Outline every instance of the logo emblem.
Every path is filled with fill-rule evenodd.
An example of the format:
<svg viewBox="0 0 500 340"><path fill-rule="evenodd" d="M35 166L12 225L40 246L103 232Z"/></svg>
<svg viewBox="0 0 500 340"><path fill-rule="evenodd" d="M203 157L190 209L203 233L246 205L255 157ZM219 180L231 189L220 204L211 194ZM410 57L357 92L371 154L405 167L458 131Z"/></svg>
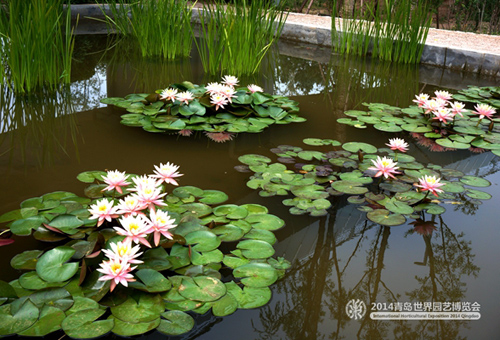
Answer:
<svg viewBox="0 0 500 340"><path fill-rule="evenodd" d="M366 312L366 305L362 300L358 299L352 299L347 303L346 308L346 312L349 318L357 320L363 318Z"/></svg>

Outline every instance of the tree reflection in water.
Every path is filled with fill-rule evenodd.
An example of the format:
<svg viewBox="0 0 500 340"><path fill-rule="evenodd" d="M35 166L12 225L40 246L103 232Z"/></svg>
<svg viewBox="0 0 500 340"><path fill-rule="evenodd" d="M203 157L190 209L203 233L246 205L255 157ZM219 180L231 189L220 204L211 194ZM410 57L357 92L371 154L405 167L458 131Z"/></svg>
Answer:
<svg viewBox="0 0 500 340"><path fill-rule="evenodd" d="M258 339L343 339L356 337L362 339L420 339L424 338L461 339L461 330L468 327L468 321L432 320L372 320L369 313L372 303L383 302L387 305L398 302L420 303L427 302L457 302L466 301L466 277L478 275L479 267L475 265L470 241L466 241L464 233L456 234L444 221L441 216L426 220L423 215L404 236L421 237L425 245L424 262L415 262L415 266L424 266L429 269L426 275L415 276L416 288L411 290L405 290L405 286L395 281L384 280L384 263L388 258L389 241L391 234L391 228L365 221L355 236L348 239L340 240L338 229L343 227L335 225L336 218L334 213L319 219L318 234L314 248L307 257L295 261L292 268L283 281L277 283L273 303L260 310L261 327L252 322ZM367 311L362 320L351 320L346 313L346 304L353 299L359 299L365 302ZM355 258L361 255L366 252L364 271L356 267ZM344 249L348 243L353 247L346 255ZM357 280L351 279L357 276Z"/></svg>

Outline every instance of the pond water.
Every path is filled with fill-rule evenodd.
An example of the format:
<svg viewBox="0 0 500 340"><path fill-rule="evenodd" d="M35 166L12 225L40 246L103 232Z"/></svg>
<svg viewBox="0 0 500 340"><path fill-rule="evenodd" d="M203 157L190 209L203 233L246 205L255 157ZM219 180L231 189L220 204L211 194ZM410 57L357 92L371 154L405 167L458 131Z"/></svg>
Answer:
<svg viewBox="0 0 500 340"><path fill-rule="evenodd" d="M53 96L45 94L28 98L17 98L4 88L0 94L0 181L3 194L0 198L0 214L17 208L23 200L57 190L71 191L83 196L84 185L76 180L78 173L89 170L119 170L139 174L150 173L155 165L169 161L182 166L180 184L225 191L234 204L257 203L267 206L270 212L285 220L286 226L277 232L277 253L293 263L286 277L272 286L273 296L269 304L259 309L243 310L222 318L209 315L197 316L195 328L180 339L336 339L344 338L383 339L393 338L491 339L500 337L500 325L497 320L500 298L496 288L500 279L497 261L500 256L497 203L500 179L498 158L490 153L472 153L468 151L432 152L408 137L411 153L421 161L435 163L488 179L494 185L484 189L494 197L479 206L447 204L447 212L439 217L431 237L419 235L410 224L389 228L372 223L344 199L337 199L325 217L293 216L281 202L282 198L263 198L245 185L250 174L235 171L239 156L251 153L266 155L274 159L270 149L282 144L303 146L302 139L310 137L335 139L342 142L363 140L381 148L391 135L369 129L360 130L335 122L346 109L360 108L362 102L381 102L402 107L410 105L415 94L440 89L459 90L469 84L488 86L496 81L435 69L390 66L368 60L344 59L312 46L280 44L280 55L266 61L260 75L241 81L258 83L269 93L289 96L300 103L300 113L308 122L273 126L259 134L240 134L227 143L215 143L201 134L187 138L174 134L156 134L120 124L121 109L99 104L101 98L140 92L149 92L186 79L198 84L218 80L204 75L197 57L170 63L154 60L144 60L126 46L104 54L104 39L97 37L78 37L71 89ZM379 308L395 303L408 303L415 308L428 301L465 305L480 304L480 320L434 321L378 321L365 317L362 321L348 318L345 306L354 297ZM10 280L20 275L9 267L10 258L23 250L45 247L30 239L18 237L13 245L0 248L2 279ZM166 338L154 333L140 337L145 339Z"/></svg>

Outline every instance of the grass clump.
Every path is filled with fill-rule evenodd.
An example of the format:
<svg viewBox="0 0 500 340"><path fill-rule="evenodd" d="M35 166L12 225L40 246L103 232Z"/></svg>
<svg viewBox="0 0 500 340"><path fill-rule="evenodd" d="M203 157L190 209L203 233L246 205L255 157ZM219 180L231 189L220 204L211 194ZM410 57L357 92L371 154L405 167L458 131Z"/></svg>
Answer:
<svg viewBox="0 0 500 340"><path fill-rule="evenodd" d="M252 74L258 71L264 57L280 34L286 19L287 14L280 5L276 5L273 1L261 0L243 0L227 6L224 2L218 0L211 4L205 4L200 14L200 34L201 40L197 42L197 46L205 72L215 75L225 73L229 73L237 75Z"/></svg>
<svg viewBox="0 0 500 340"><path fill-rule="evenodd" d="M0 68L3 80L18 93L31 92L37 88L45 85L54 88L61 83L69 83L70 78L72 55L74 44L74 38L72 34L70 10L63 12L62 0L25 0L21 1L10 1L0 9L0 47L2 54L1 60L3 64Z"/></svg>
<svg viewBox="0 0 500 340"><path fill-rule="evenodd" d="M159 56L170 60L180 56L185 57L189 56L192 47L193 35L192 37L191 23L192 9L186 0L166 0L150 1L140 0L130 4L125 0L107 0L111 12L111 16L106 16L107 22L122 35L128 36L137 39L142 55L146 57Z"/></svg>
<svg viewBox="0 0 500 340"><path fill-rule="evenodd" d="M382 60L403 63L411 63L415 64L419 62L422 54L423 48L431 22L431 17L427 1L419 1L415 3L411 0L385 0L380 4L367 3L361 6L354 4L352 8L340 7L340 2L334 0L334 15L342 18L339 24L332 20L332 45L336 53L346 54L365 55L369 54Z"/></svg>

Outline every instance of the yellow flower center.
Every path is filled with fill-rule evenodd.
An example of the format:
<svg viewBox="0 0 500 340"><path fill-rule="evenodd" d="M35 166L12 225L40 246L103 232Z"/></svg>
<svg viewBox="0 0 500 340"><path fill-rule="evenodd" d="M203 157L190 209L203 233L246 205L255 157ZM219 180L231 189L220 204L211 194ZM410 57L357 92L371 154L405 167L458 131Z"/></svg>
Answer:
<svg viewBox="0 0 500 340"><path fill-rule="evenodd" d="M110 270L111 269L113 273L116 273L120 271L122 267L120 263L114 262L116 263L114 263L110 266Z"/></svg>
<svg viewBox="0 0 500 340"><path fill-rule="evenodd" d="M107 210L107 207L104 205L100 205L102 206L99 206L98 210L101 212L103 212Z"/></svg>

